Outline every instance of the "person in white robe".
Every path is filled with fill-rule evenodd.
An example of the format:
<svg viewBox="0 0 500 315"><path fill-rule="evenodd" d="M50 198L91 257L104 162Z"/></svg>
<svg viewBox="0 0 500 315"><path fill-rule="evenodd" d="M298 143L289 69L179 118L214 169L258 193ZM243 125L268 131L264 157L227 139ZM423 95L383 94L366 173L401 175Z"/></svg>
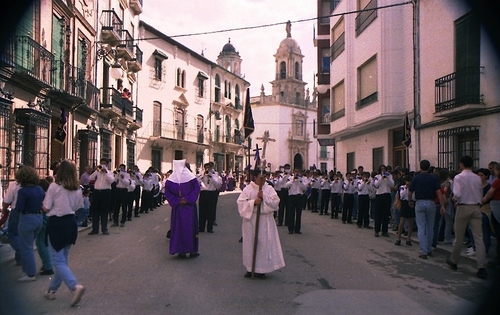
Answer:
<svg viewBox="0 0 500 315"><path fill-rule="evenodd" d="M255 235L255 229L258 205L260 204L260 215L255 265L254 276L258 278L265 279L267 273L283 268L285 264L277 227L273 215L274 211L278 209L280 200L274 188L269 185L265 182L265 177L258 177L259 171L254 169L252 181L245 187L237 200L238 209L242 222L243 252L243 264L248 272L244 276L248 278L252 276L252 266ZM259 191L259 181L263 181L262 191Z"/></svg>

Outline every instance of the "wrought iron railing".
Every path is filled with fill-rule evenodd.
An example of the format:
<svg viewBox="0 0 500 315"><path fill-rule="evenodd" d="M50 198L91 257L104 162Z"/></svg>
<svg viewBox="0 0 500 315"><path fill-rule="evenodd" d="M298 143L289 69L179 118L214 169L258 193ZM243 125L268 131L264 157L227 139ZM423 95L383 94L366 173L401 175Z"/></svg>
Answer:
<svg viewBox="0 0 500 315"><path fill-rule="evenodd" d="M337 38L333 44L332 43L330 54L331 52L331 60L334 60L344 51L345 47L345 32L344 32Z"/></svg>
<svg viewBox="0 0 500 315"><path fill-rule="evenodd" d="M31 76L47 84L52 85L51 72L54 66L54 55L30 37L26 36L19 36L15 38L14 59L14 63L16 71L22 71L26 72Z"/></svg>
<svg viewBox="0 0 500 315"><path fill-rule="evenodd" d="M135 49L135 58L137 62L138 63L142 65L143 57L143 53L141 49L140 49L138 45L134 45Z"/></svg>
<svg viewBox="0 0 500 315"><path fill-rule="evenodd" d="M14 38L10 38L5 44L1 52L0 58L0 62L3 64L8 64L6 65L14 66L15 46L15 40Z"/></svg>
<svg viewBox="0 0 500 315"><path fill-rule="evenodd" d="M481 67L467 67L435 80L435 111L438 112L461 106L468 104L480 104L482 100L480 93L480 79Z"/></svg>
<svg viewBox="0 0 500 315"><path fill-rule="evenodd" d="M129 31L124 29L122 29L121 32L121 37L123 41L123 44L131 56L133 56L134 50L134 45L133 38Z"/></svg>
<svg viewBox="0 0 500 315"><path fill-rule="evenodd" d="M137 124L141 124L142 126L143 118L143 109L140 108L136 106L134 106L134 114L135 112L134 120Z"/></svg>
<svg viewBox="0 0 500 315"><path fill-rule="evenodd" d="M355 21L355 26L356 36L357 36L363 32L371 23L377 16L377 0L372 0L365 6L367 7L361 9L366 10L361 12L356 16Z"/></svg>
<svg viewBox="0 0 500 315"><path fill-rule="evenodd" d="M105 31L113 31L120 39L121 33L120 31L123 27L123 23L120 18L114 10L103 10L102 15L102 30Z"/></svg>
<svg viewBox="0 0 500 315"><path fill-rule="evenodd" d="M89 81L87 81L86 86L86 98L85 96L87 106L95 110L99 110L99 96L100 90L94 85Z"/></svg>
<svg viewBox="0 0 500 315"><path fill-rule="evenodd" d="M155 137L160 137L170 139L178 140L182 140L195 143L204 143L203 133L196 129L184 127L179 124L171 123L156 121L152 121L149 125L150 127L149 134Z"/></svg>

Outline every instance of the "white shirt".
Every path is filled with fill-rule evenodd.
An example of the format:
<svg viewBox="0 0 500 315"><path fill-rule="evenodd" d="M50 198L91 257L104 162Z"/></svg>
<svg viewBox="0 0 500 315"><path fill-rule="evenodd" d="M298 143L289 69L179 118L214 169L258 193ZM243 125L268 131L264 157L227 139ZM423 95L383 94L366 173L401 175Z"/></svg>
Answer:
<svg viewBox="0 0 500 315"><path fill-rule="evenodd" d="M371 184L369 181L365 183L363 180L357 180L356 186L357 184L358 195L369 195L369 193L371 189Z"/></svg>
<svg viewBox="0 0 500 315"><path fill-rule="evenodd" d="M293 179L295 178L290 178L288 182L285 184L284 188L290 189L289 190L289 196L294 195L301 195L305 192L307 187L303 182L301 178Z"/></svg>
<svg viewBox="0 0 500 315"><path fill-rule="evenodd" d="M45 198L43 202L43 207L50 210L47 214L47 216L56 216L61 217L66 215L73 214L79 209L84 207L82 191L79 189L73 191L65 189L64 187L55 183L51 183L46 193Z"/></svg>
<svg viewBox="0 0 500 315"><path fill-rule="evenodd" d="M222 179L217 173L213 172L209 172L208 176L203 173L203 174L199 175L198 179L200 184L201 191L214 191L220 188L222 184Z"/></svg>
<svg viewBox="0 0 500 315"><path fill-rule="evenodd" d="M321 189L321 183L319 178L315 177L313 177L311 181L311 185L312 189L319 189L317 190Z"/></svg>
<svg viewBox="0 0 500 315"><path fill-rule="evenodd" d="M321 190L330 190L330 183L328 179L322 179L320 182L321 186Z"/></svg>
<svg viewBox="0 0 500 315"><path fill-rule="evenodd" d="M392 175L389 174L386 178L383 178L383 176L379 174L380 175L376 175L373 182L373 186L375 187L377 196L378 195L387 193L391 193L391 187L394 186L394 182L392 178Z"/></svg>
<svg viewBox="0 0 500 315"><path fill-rule="evenodd" d="M117 184L116 187L120 189L128 189L131 184L132 181L129 174L125 171L120 171L115 175L114 179ZM134 188L135 190L135 185ZM123 179L122 177L123 175Z"/></svg>
<svg viewBox="0 0 500 315"><path fill-rule="evenodd" d="M344 190L346 194L355 194L353 193L357 191L354 181L347 181L347 180L343 182L343 190Z"/></svg>
<svg viewBox="0 0 500 315"><path fill-rule="evenodd" d="M90 174L90 178L91 182L93 179L94 183L94 189L99 190L111 189L111 184L112 184L114 180L112 172L111 173L108 169L107 173L102 172L98 170L91 175Z"/></svg>
<svg viewBox="0 0 500 315"><path fill-rule="evenodd" d="M143 185L143 189L146 191L149 191L153 190L154 185L153 180L149 177L144 177L142 181Z"/></svg>
<svg viewBox="0 0 500 315"><path fill-rule="evenodd" d="M15 209L17 201L17 198L18 192L21 187L16 181L9 183L9 185L5 195L4 198L3 202L7 204L10 204L11 209Z"/></svg>
<svg viewBox="0 0 500 315"><path fill-rule="evenodd" d="M453 191L454 197L457 200L458 204L475 205L480 205L483 195L483 191L480 177L472 172L470 169L465 169L459 174L454 177Z"/></svg>
<svg viewBox="0 0 500 315"><path fill-rule="evenodd" d="M336 193L341 194L342 192L342 181L337 179L337 180L332 181L330 185L331 189L331 193Z"/></svg>

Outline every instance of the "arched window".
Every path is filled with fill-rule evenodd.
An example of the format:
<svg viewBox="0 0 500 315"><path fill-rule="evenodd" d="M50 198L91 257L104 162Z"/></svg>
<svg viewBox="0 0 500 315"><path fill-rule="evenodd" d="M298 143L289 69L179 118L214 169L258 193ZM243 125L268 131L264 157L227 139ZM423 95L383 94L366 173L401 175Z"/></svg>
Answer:
<svg viewBox="0 0 500 315"><path fill-rule="evenodd" d="M295 79L300 80L300 70L299 63L297 62L295 62L295 68L294 66L295 74Z"/></svg>
<svg viewBox="0 0 500 315"><path fill-rule="evenodd" d="M235 108L237 109L239 108L241 104L240 103L240 88L238 84L236 84L235 89Z"/></svg>
<svg viewBox="0 0 500 315"><path fill-rule="evenodd" d="M220 76L217 74L216 73L215 80L215 102L220 102L221 94L221 87Z"/></svg>
<svg viewBox="0 0 500 315"><path fill-rule="evenodd" d="M184 70L182 71L181 80L181 87L184 88L186 87L186 71Z"/></svg>
<svg viewBox="0 0 500 315"><path fill-rule="evenodd" d="M282 61L280 64L280 79L285 79L286 77L286 62Z"/></svg>
<svg viewBox="0 0 500 315"><path fill-rule="evenodd" d="M228 98L228 83L226 79L224 82L224 89L225 87L224 93L224 97L227 98Z"/></svg>
<svg viewBox="0 0 500 315"><path fill-rule="evenodd" d="M229 81L228 86L228 99L231 99L231 84Z"/></svg>

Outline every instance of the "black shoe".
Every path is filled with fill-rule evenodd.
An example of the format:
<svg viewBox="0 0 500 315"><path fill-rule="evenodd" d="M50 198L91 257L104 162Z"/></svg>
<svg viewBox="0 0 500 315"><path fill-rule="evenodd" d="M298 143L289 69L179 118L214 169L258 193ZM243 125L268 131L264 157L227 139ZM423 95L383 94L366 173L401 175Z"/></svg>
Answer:
<svg viewBox="0 0 500 315"><path fill-rule="evenodd" d="M319 215L323 215L323 212L320 212Z"/></svg>
<svg viewBox="0 0 500 315"><path fill-rule="evenodd" d="M303 234L299 231L295 231L297 232L293 232L296 234Z"/></svg>
<svg viewBox="0 0 500 315"><path fill-rule="evenodd" d="M241 237L238 242L241 243L243 242L243 237Z"/></svg>
<svg viewBox="0 0 500 315"><path fill-rule="evenodd" d="M406 241L406 245L408 246L412 246L412 242L410 241Z"/></svg>
<svg viewBox="0 0 500 315"><path fill-rule="evenodd" d="M374 235L375 237L379 237L379 232L375 232Z"/></svg>
<svg viewBox="0 0 500 315"><path fill-rule="evenodd" d="M196 252L197 253L190 253L189 257L192 258L194 258L200 256L200 254Z"/></svg>
<svg viewBox="0 0 500 315"><path fill-rule="evenodd" d="M87 234L89 235L95 235L99 233L95 231L94 231L92 231Z"/></svg>
<svg viewBox="0 0 500 315"><path fill-rule="evenodd" d="M213 225L214 226L218 226L218 225L214 220Z"/></svg>
<svg viewBox="0 0 500 315"><path fill-rule="evenodd" d="M425 260L427 259L427 255L422 254L421 253L418 257Z"/></svg>
<svg viewBox="0 0 500 315"><path fill-rule="evenodd" d="M369 229L373 229L373 227L369 226L364 226L364 228Z"/></svg>
<svg viewBox="0 0 500 315"><path fill-rule="evenodd" d="M183 254L179 253L178 256L180 258L186 258L187 257L186 254Z"/></svg>
<svg viewBox="0 0 500 315"><path fill-rule="evenodd" d="M400 246L401 244L401 240L396 240L395 245Z"/></svg>
<svg viewBox="0 0 500 315"><path fill-rule="evenodd" d="M263 273L255 273L254 276L256 278L262 279L266 279L266 275Z"/></svg>
<svg viewBox="0 0 500 315"><path fill-rule="evenodd" d="M459 268L458 267L457 264L453 263L449 257L446 260L446 262L451 269L455 271Z"/></svg>
<svg viewBox="0 0 500 315"><path fill-rule="evenodd" d="M358 228L362 228L362 226L361 225L357 225Z"/></svg>
<svg viewBox="0 0 500 315"><path fill-rule="evenodd" d="M346 221L342 221L343 224L346 224Z"/></svg>
<svg viewBox="0 0 500 315"><path fill-rule="evenodd" d="M246 272L244 275L245 278L251 278L252 274L251 272Z"/></svg>
<svg viewBox="0 0 500 315"><path fill-rule="evenodd" d="M104 235L109 235L109 234L108 230L104 231L101 233Z"/></svg>
<svg viewBox="0 0 500 315"><path fill-rule="evenodd" d="M384 233L383 231L382 236L386 237L390 237L390 235L386 232Z"/></svg>
<svg viewBox="0 0 500 315"><path fill-rule="evenodd" d="M290 234L291 234L295 233L292 231L287 232Z"/></svg>
<svg viewBox="0 0 500 315"><path fill-rule="evenodd" d="M133 216L136 218L137 218L141 217L138 215Z"/></svg>
<svg viewBox="0 0 500 315"><path fill-rule="evenodd" d="M201 233L205 232L204 229L199 229L200 234Z"/></svg>
<svg viewBox="0 0 500 315"><path fill-rule="evenodd" d="M329 215L329 213L327 212L325 212L324 215Z"/></svg>
<svg viewBox="0 0 500 315"><path fill-rule="evenodd" d="M40 275L53 275L54 273L55 272L51 269L47 270L42 270L40 273Z"/></svg>
<svg viewBox="0 0 500 315"><path fill-rule="evenodd" d="M479 268L476 274L478 278L485 279L487 279L488 273L487 275L487 270L484 268Z"/></svg>
<svg viewBox="0 0 500 315"><path fill-rule="evenodd" d="M212 230L207 230L208 233L214 233L214 231Z"/></svg>
<svg viewBox="0 0 500 315"><path fill-rule="evenodd" d="M128 218L127 221L132 221L132 219L130 218Z"/></svg>
<svg viewBox="0 0 500 315"><path fill-rule="evenodd" d="M282 223L278 223L277 226L283 226L283 224Z"/></svg>

